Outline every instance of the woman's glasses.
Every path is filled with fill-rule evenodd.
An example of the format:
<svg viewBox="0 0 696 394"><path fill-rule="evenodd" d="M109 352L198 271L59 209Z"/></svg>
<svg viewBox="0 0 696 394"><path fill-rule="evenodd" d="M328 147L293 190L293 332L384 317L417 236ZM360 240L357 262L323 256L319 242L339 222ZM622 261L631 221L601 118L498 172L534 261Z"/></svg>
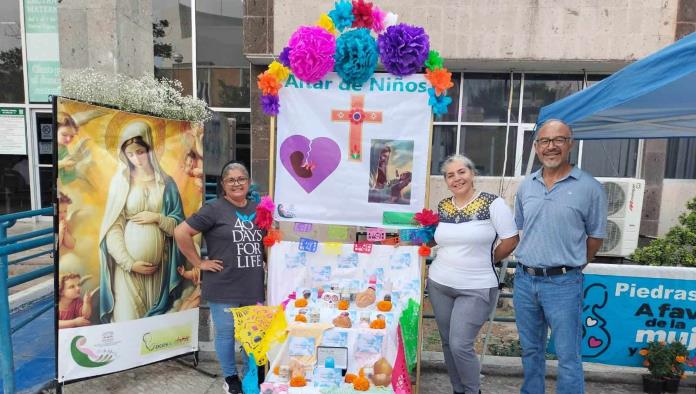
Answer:
<svg viewBox="0 0 696 394"><path fill-rule="evenodd" d="M249 178L245 177L239 177L237 178L232 178L224 179L223 182L226 185L232 186L235 185L246 185L249 180Z"/></svg>

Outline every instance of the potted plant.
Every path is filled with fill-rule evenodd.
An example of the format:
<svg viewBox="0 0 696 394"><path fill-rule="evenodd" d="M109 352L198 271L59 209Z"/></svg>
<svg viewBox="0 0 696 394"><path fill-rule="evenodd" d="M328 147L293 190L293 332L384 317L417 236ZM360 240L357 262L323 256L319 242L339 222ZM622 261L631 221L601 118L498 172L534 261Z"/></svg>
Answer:
<svg viewBox="0 0 696 394"><path fill-rule="evenodd" d="M685 376L685 369L688 356L688 351L685 345L679 341L675 341L667 345L668 348L672 354L671 371L669 375L665 378L664 389L667 393L676 393L678 392L681 379Z"/></svg>
<svg viewBox="0 0 696 394"><path fill-rule="evenodd" d="M656 394L663 393L664 389L664 382L666 377L671 375L673 356L672 351L664 341L649 342L647 347L640 350L639 354L644 357L643 365L647 367L650 373L643 375L643 390L645 393Z"/></svg>
<svg viewBox="0 0 696 394"><path fill-rule="evenodd" d="M680 381L685 374L684 370L686 366L688 355L687 347L679 341L675 341L668 344L662 340L658 342L650 342L647 347L640 350L639 354L644 357L643 365L647 367L650 373L643 376L643 391L647 393L677 393Z"/></svg>

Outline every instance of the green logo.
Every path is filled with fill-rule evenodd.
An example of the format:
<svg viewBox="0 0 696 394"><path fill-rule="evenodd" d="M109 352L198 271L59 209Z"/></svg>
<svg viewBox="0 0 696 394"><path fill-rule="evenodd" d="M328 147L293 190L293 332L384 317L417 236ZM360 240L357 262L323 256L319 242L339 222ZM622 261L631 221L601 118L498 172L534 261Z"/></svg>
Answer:
<svg viewBox="0 0 696 394"><path fill-rule="evenodd" d="M162 351L174 349L190 345L192 338L192 328L190 324L170 327L149 332L143 335L140 350L140 355L146 355Z"/></svg>
<svg viewBox="0 0 696 394"><path fill-rule="evenodd" d="M72 357L73 359L79 366L89 368L97 368L108 364L115 360L115 355L109 350L98 352L98 353L91 349L85 346L87 341L86 337L80 335L73 338L70 348Z"/></svg>

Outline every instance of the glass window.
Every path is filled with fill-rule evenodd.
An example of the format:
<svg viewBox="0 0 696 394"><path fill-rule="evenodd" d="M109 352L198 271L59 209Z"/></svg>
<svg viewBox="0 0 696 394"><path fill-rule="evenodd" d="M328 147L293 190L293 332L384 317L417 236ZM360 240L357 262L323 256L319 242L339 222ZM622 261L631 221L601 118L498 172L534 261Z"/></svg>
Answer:
<svg viewBox="0 0 696 394"><path fill-rule="evenodd" d="M26 155L0 155L0 214L5 214L29 210L31 209L31 200L28 158Z"/></svg>
<svg viewBox="0 0 696 394"><path fill-rule="evenodd" d="M524 132L524 137L522 157L521 156L522 163L521 167L523 176L527 173L527 168L530 156L530 151L532 151L534 134L533 130L528 130ZM574 144L571 150L569 160L571 164L576 165L578 161L579 147L579 142L574 140ZM541 164L537 157L535 153L533 153L532 169L529 173L534 172L541 168Z"/></svg>
<svg viewBox="0 0 696 394"><path fill-rule="evenodd" d="M510 74L498 74L464 73L462 105L462 122L499 122L506 123L508 119L507 115L508 111L510 92ZM517 74L513 82L513 91L510 121L517 122L519 107L519 93L520 83L519 74Z"/></svg>
<svg viewBox="0 0 696 394"><path fill-rule="evenodd" d="M670 138L668 141L666 159L665 178L690 179L696 179L696 138Z"/></svg>
<svg viewBox="0 0 696 394"><path fill-rule="evenodd" d="M457 135L457 126L451 125L435 125L433 128L433 137L431 155L431 175L439 175L441 165L448 156L455 153L457 149L456 145Z"/></svg>
<svg viewBox="0 0 696 394"><path fill-rule="evenodd" d="M461 73L453 72L452 75L452 81L454 85L453 87L447 90L447 95L452 98L452 103L448 107L448 113L443 115L439 117L435 117L435 121L442 122L457 122L458 120L460 83L461 79Z"/></svg>
<svg viewBox="0 0 696 394"><path fill-rule="evenodd" d="M24 92L23 78L21 32L21 27L19 21L19 1L15 0L0 2L0 103L23 103L25 99Z"/></svg>
<svg viewBox="0 0 696 394"><path fill-rule="evenodd" d="M594 74L592 75L587 75L587 82L586 87L589 87L606 78L610 76L611 75L599 74Z"/></svg>
<svg viewBox="0 0 696 394"><path fill-rule="evenodd" d="M210 0L199 0L196 4L197 48L197 92L199 97L214 107L227 107L248 108L250 104L250 88L249 63L243 53L243 3L238 1Z"/></svg>
<svg viewBox="0 0 696 394"><path fill-rule="evenodd" d="M474 162L479 176L500 176L503 172L503 166L505 159L505 146L506 126L467 126L462 128L461 132L459 152L468 157ZM508 136L507 163L505 171L506 176L514 176L514 167L516 147L516 128L511 127Z"/></svg>
<svg viewBox="0 0 696 394"><path fill-rule="evenodd" d="M219 113L215 112L213 119L205 123L204 146L205 157L204 164L205 173L208 177L208 182L215 181L220 174L223 166L230 160L237 160L243 162L247 168L251 168L250 137L251 124L250 117L250 113Z"/></svg>
<svg viewBox="0 0 696 394"><path fill-rule="evenodd" d="M522 117L524 123L536 123L540 109L544 106L550 104L571 94L581 90L583 85L583 75L577 75L537 74L525 74L523 105Z"/></svg>
<svg viewBox="0 0 696 394"><path fill-rule="evenodd" d="M581 168L596 177L634 177L636 172L636 164L638 152L638 139L608 139L606 140L588 140L583 142L583 154Z"/></svg>
<svg viewBox="0 0 696 394"><path fill-rule="evenodd" d="M166 78L181 81L184 94L193 95L192 72L192 45L191 22L191 11L189 1L183 0L175 2L168 0L153 0L152 7L153 46L154 54L154 74L156 78Z"/></svg>

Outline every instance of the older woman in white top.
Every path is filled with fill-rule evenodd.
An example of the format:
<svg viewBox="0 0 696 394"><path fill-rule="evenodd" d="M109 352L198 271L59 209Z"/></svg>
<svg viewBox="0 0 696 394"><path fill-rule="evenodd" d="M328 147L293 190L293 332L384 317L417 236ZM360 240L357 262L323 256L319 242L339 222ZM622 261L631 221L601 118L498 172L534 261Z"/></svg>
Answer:
<svg viewBox="0 0 696 394"><path fill-rule="evenodd" d="M448 188L453 196L443 199L438 206L439 222L434 238L439 247L436 258L429 270L428 290L442 342L445 359L454 393L479 393L480 380L479 376L480 366L473 347L477 334L495 306L499 283L493 264L509 255L520 240L511 210L501 197L476 190L474 183L475 177L474 163L462 155L453 155L446 159L441 168Z"/></svg>

